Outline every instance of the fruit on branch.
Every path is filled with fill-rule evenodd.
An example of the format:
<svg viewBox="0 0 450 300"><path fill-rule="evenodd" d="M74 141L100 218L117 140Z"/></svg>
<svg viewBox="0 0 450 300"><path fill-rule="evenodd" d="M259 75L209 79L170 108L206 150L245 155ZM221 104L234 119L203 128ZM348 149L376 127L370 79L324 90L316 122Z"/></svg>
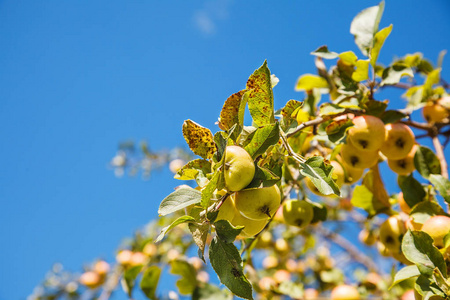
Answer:
<svg viewBox="0 0 450 300"><path fill-rule="evenodd" d="M129 265L131 261L132 255L133 257L133 252L129 250L121 250L116 256L116 260L120 265L125 266Z"/></svg>
<svg viewBox="0 0 450 300"><path fill-rule="evenodd" d="M278 238L275 242L275 249L277 252L281 254L285 254L289 252L290 248L289 244L288 243L285 239L281 238Z"/></svg>
<svg viewBox="0 0 450 300"><path fill-rule="evenodd" d="M79 281L81 284L91 289L97 288L102 283L101 276L97 273L93 271L87 271L80 276Z"/></svg>
<svg viewBox="0 0 450 300"><path fill-rule="evenodd" d="M344 285L339 285L332 289L330 300L357 300L361 299L360 295L358 291L354 286L348 285L342 284Z"/></svg>
<svg viewBox="0 0 450 300"><path fill-rule="evenodd" d="M184 160L180 159L173 159L169 164L169 168L171 172L176 174L185 164Z"/></svg>
<svg viewBox="0 0 450 300"><path fill-rule="evenodd" d="M358 116L353 119L354 126L348 130L348 138L354 146L357 149L361 151L375 151L379 150L382 146L384 142L385 138L385 130L384 123L378 118L373 116L367 115Z"/></svg>
<svg viewBox="0 0 450 300"><path fill-rule="evenodd" d="M279 262L278 263L278 258L272 255L265 256L262 262L262 266L266 269L276 268L278 266Z"/></svg>
<svg viewBox="0 0 450 300"><path fill-rule="evenodd" d="M364 172L364 169L361 169L355 168L348 164L344 161L342 159L342 167L344 168L345 172L345 178L344 183L350 185L356 183L362 176Z"/></svg>
<svg viewBox="0 0 450 300"><path fill-rule="evenodd" d="M429 102L423 109L422 112L425 119L428 123L439 123L444 121L449 115L449 113L447 109L443 106L438 103Z"/></svg>
<svg viewBox="0 0 450 300"><path fill-rule="evenodd" d="M342 145L341 152L341 156L345 163L354 168L360 169L364 169L369 168L376 164L378 161L379 156L377 150L373 151L361 151L354 147L352 143L347 139L347 143Z"/></svg>
<svg viewBox="0 0 450 300"><path fill-rule="evenodd" d="M134 252L131 258L130 265L133 266L139 266L144 265L148 262L148 258L144 253L140 252Z"/></svg>
<svg viewBox="0 0 450 300"><path fill-rule="evenodd" d="M291 279L291 273L286 270L282 269L278 269L273 275L273 277L276 283L280 284L283 282L292 280Z"/></svg>
<svg viewBox="0 0 450 300"><path fill-rule="evenodd" d="M100 275L101 277L105 277L108 272L109 272L110 268L109 264L105 261L101 260L95 263L93 267L93 271Z"/></svg>
<svg viewBox="0 0 450 300"><path fill-rule="evenodd" d="M384 244L378 241L376 244L377 248L377 249L380 254L381 255L385 257L387 257L391 256L391 254L389 250L388 250Z"/></svg>
<svg viewBox="0 0 450 300"><path fill-rule="evenodd" d="M450 232L450 217L439 215L438 216L434 216L428 219L423 225L421 229L432 237L434 241L434 245L439 248L444 247L444 236Z"/></svg>
<svg viewBox="0 0 450 300"><path fill-rule="evenodd" d="M152 242L148 242L144 247L143 249L143 253L149 257L153 257L154 256L158 253L158 249L156 245Z"/></svg>
<svg viewBox="0 0 450 300"><path fill-rule="evenodd" d="M414 160L414 156L418 145L414 145L411 150L406 157L398 160L388 159L388 166L389 166L391 170L400 175L408 175L414 171L415 169Z"/></svg>
<svg viewBox="0 0 450 300"><path fill-rule="evenodd" d="M423 224L415 222L413 218L414 217L409 217L407 221L406 219L405 225L407 229L412 230L421 230Z"/></svg>
<svg viewBox="0 0 450 300"><path fill-rule="evenodd" d="M280 191L277 185L274 185L270 187L246 190L235 193L234 199L236 208L241 214L247 218L254 220L266 220L271 217L275 214L280 205L281 200L281 196Z"/></svg>
<svg viewBox="0 0 450 300"><path fill-rule="evenodd" d="M415 142L415 138L413 133L411 129L406 125L399 123L395 123L393 124L388 124L385 126L386 134L386 138L380 150L388 159L393 159L397 160L406 157L411 150Z"/></svg>
<svg viewBox="0 0 450 300"><path fill-rule="evenodd" d="M306 300L315 300L319 298L319 293L316 289L310 288L308 288L304 290L304 295L303 299Z"/></svg>
<svg viewBox="0 0 450 300"><path fill-rule="evenodd" d="M241 231L240 236L245 238L252 237L259 233L262 229L263 230L268 221L267 218L262 220L252 220L245 217L241 214L239 213L235 213L234 217L230 223L234 226L244 226L244 229Z"/></svg>
<svg viewBox="0 0 450 300"><path fill-rule="evenodd" d="M292 200L292 199L284 202L282 208L283 206L283 216L286 224L303 228L310 224L313 218L314 213L312 205L306 201Z"/></svg>
<svg viewBox="0 0 450 300"><path fill-rule="evenodd" d="M345 180L345 175L344 170L339 162L335 161L331 161L330 163L333 167L332 179L334 180L338 187L342 186ZM326 196L322 194L310 179L309 177L305 177L305 182L309 189L315 194L321 196ZM332 197L335 197L335 195L326 195Z"/></svg>
<svg viewBox="0 0 450 300"><path fill-rule="evenodd" d="M267 291L272 289L272 288L276 286L276 282L275 281L272 277L264 276L266 277L261 278L258 283L259 287L263 290Z"/></svg>
<svg viewBox="0 0 450 300"><path fill-rule="evenodd" d="M228 196L223 203L219 209L219 212L216 218L216 220L227 220L230 222L232 221L235 215L239 213L236 209L234 204L234 200L232 196Z"/></svg>
<svg viewBox="0 0 450 300"><path fill-rule="evenodd" d="M379 231L379 238L381 243L392 253L399 253L401 250L401 237L406 233L406 228L404 222L397 216L391 216L380 226Z"/></svg>
<svg viewBox="0 0 450 300"><path fill-rule="evenodd" d="M227 146L225 151L224 172L224 176L226 188L230 191L239 191L246 187L252 180L254 176L255 172L255 167L254 162L252 158L246 150L241 147L237 146Z"/></svg>
<svg viewBox="0 0 450 300"><path fill-rule="evenodd" d="M264 231L259 237L257 241L256 247L261 248L265 248L269 247L272 243L273 236L272 235L270 231Z"/></svg>
<svg viewBox="0 0 450 300"><path fill-rule="evenodd" d="M364 229L362 230L361 230L358 236L358 239L363 243L369 246L374 245L376 241L376 237L372 230Z"/></svg>
<svg viewBox="0 0 450 300"><path fill-rule="evenodd" d="M397 200L400 208L404 213L409 214L411 210L411 208L406 202L404 199L403 192L401 192L398 194L398 198Z"/></svg>

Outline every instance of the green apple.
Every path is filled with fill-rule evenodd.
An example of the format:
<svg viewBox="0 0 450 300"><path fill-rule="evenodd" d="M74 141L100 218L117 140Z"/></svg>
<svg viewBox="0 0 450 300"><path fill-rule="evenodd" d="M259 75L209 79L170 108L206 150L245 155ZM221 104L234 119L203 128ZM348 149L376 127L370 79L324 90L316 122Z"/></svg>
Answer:
<svg viewBox="0 0 450 300"><path fill-rule="evenodd" d="M347 143L342 145L341 151L341 155L344 162L350 166L357 169L363 169L370 168L378 162L379 155L377 150L373 151L361 151L354 147L351 141L347 139Z"/></svg>
<svg viewBox="0 0 450 300"><path fill-rule="evenodd" d="M388 166L389 166L391 170L400 175L408 175L414 171L415 169L414 160L414 156L418 145L414 145L411 150L406 157L403 158L398 160L388 159Z"/></svg>
<svg viewBox="0 0 450 300"><path fill-rule="evenodd" d="M274 186L264 188L252 189L236 192L234 199L236 208L241 214L247 218L255 220L266 220L271 217L275 214L280 205L281 199L280 191L277 185L272 185Z"/></svg>
<svg viewBox="0 0 450 300"><path fill-rule="evenodd" d="M379 238L381 243L392 253L399 253L401 250L401 239L403 235L406 231L406 228L404 223L399 217L395 216L391 216L380 226L379 233Z"/></svg>
<svg viewBox="0 0 450 300"><path fill-rule="evenodd" d="M231 222L232 226L244 226L244 229L241 231L240 236L246 238L252 237L259 233L262 229L263 230L266 225L268 221L267 218L262 220L252 220L245 217L238 213L237 212Z"/></svg>
<svg viewBox="0 0 450 300"><path fill-rule="evenodd" d="M286 224L303 228L310 224L313 218L313 208L311 204L305 201L293 200L292 199L284 202L283 205L283 216Z"/></svg>
<svg viewBox="0 0 450 300"><path fill-rule="evenodd" d="M344 285L339 285L332 289L330 300L357 300L361 299L360 294L357 289L353 286L342 284Z"/></svg>
<svg viewBox="0 0 450 300"><path fill-rule="evenodd" d="M434 216L428 219L423 225L421 229L432 237L434 241L434 245L439 248L444 247L444 243L443 239L450 231L450 217L445 216L441 215L437 215L439 216Z"/></svg>
<svg viewBox="0 0 450 300"><path fill-rule="evenodd" d="M353 119L354 126L348 130L348 139L353 143L354 147L361 151L375 151L379 150L382 146L385 139L385 129L383 121L376 117L368 115L364 115L362 116L358 116Z"/></svg>
<svg viewBox="0 0 450 300"><path fill-rule="evenodd" d="M254 162L252 158L244 148L237 146L227 146L225 151L224 174L225 184L227 189L234 192L239 191L246 187L253 179L255 172L255 167Z"/></svg>
<svg viewBox="0 0 450 300"><path fill-rule="evenodd" d="M229 196L223 203L219 209L219 212L216 218L216 221L221 220L227 220L231 222L236 214L238 214L234 204L234 200L232 196Z"/></svg>
<svg viewBox="0 0 450 300"><path fill-rule="evenodd" d="M386 137L385 141L380 150L388 159L395 159L397 160L406 157L411 150L415 142L415 138L413 133L411 129L406 125L399 123L393 124L387 124L385 127L386 133Z"/></svg>

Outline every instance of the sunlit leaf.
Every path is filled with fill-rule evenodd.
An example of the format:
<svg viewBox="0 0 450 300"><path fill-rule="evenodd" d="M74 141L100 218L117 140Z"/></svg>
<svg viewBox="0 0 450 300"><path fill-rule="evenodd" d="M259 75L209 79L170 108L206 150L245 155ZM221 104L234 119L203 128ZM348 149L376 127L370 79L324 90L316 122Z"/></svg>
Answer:
<svg viewBox="0 0 450 300"><path fill-rule="evenodd" d="M427 180L431 174L441 174L441 168L439 160L432 150L424 146L418 146L414 158L414 163L415 167L420 174Z"/></svg>
<svg viewBox="0 0 450 300"><path fill-rule="evenodd" d="M158 213L161 217L166 215L184 208L193 204L199 203L201 200L201 192L192 188L187 186L184 186L179 188L175 191L167 196L161 203L158 210Z"/></svg>
<svg viewBox="0 0 450 300"><path fill-rule="evenodd" d="M392 85L396 84L400 81L403 76L408 76L413 78L414 74L411 68L404 64L400 63L395 63L384 70L383 73L382 77L381 86L386 85Z"/></svg>
<svg viewBox="0 0 450 300"><path fill-rule="evenodd" d="M439 193L444 199L447 203L450 203L450 181L441 175L434 174L430 174L429 179L430 181Z"/></svg>
<svg viewBox="0 0 450 300"><path fill-rule="evenodd" d="M176 283L180 294L184 295L188 295L192 294L195 289L197 285L196 272L195 268L189 263L186 261L181 259L177 259L170 262L171 269L171 273L176 275L180 275L181 277Z"/></svg>
<svg viewBox="0 0 450 300"><path fill-rule="evenodd" d="M328 89L328 82L322 77L315 75L310 74L306 74L301 76L300 76L297 81L295 88L296 91L309 91L314 89L315 88L319 89L324 88Z"/></svg>
<svg viewBox="0 0 450 300"><path fill-rule="evenodd" d="M325 44L314 51L310 53L315 56L320 57L327 59L333 59L338 57L338 53L329 51L327 46Z"/></svg>
<svg viewBox="0 0 450 300"><path fill-rule="evenodd" d="M396 273L392 284L391 287L403 281L414 277L418 277L421 273L419 271L418 267L415 265L411 265L402 268Z"/></svg>
<svg viewBox="0 0 450 300"><path fill-rule="evenodd" d="M183 124L183 135L190 148L195 154L207 159L211 158L216 150L216 148L211 131L207 128L203 127L196 123L190 120L186 120Z"/></svg>
<svg viewBox="0 0 450 300"><path fill-rule="evenodd" d="M352 79L358 82L366 80L369 78L369 61L367 60L358 60L356 63L356 68L354 72L352 74Z"/></svg>
<svg viewBox="0 0 450 300"><path fill-rule="evenodd" d="M245 150L254 158L255 158L262 154L271 146L276 144L280 138L279 133L279 127L278 122L274 124L268 125L261 127L257 128L257 130L252 133L247 139L251 139L245 147Z"/></svg>
<svg viewBox="0 0 450 300"><path fill-rule="evenodd" d="M375 67L379 54L380 51L387 37L388 37L392 30L393 25L391 23L391 25L387 27L382 29L375 34L373 42L373 47L371 48L370 55L370 62L373 67Z"/></svg>
<svg viewBox="0 0 450 300"><path fill-rule="evenodd" d="M163 228L158 236L155 240L155 243L157 243L161 241L164 238L165 234L175 227L179 225L184 223L195 222L195 218L192 218L194 217L187 215L185 215L178 218L170 224L170 225Z"/></svg>
<svg viewBox="0 0 450 300"><path fill-rule="evenodd" d="M340 192L339 188L333 180L332 175L333 165L324 163L323 157L317 156L308 158L306 162L300 164L300 171L302 175L310 178L313 183L322 194L327 195L336 194L334 195L340 196Z"/></svg>
<svg viewBox="0 0 450 300"><path fill-rule="evenodd" d="M140 287L142 291L146 296L149 299L155 299L155 294L159 280L161 272L161 269L157 266L149 266L144 272L140 283Z"/></svg>
<svg viewBox="0 0 450 300"><path fill-rule="evenodd" d="M233 125L238 124L242 127L243 125L243 117L245 110L245 101L243 100L243 96L246 90L243 90L231 95L225 102L221 111L218 126L223 130L229 130Z"/></svg>

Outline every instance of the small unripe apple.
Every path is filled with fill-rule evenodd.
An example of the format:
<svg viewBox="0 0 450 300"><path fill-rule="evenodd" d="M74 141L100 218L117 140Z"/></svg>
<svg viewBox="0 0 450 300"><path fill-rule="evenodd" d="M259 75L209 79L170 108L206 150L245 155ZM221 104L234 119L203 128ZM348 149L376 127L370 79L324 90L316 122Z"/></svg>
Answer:
<svg viewBox="0 0 450 300"><path fill-rule="evenodd" d="M252 220L245 217L241 214L240 213L236 213L230 223L234 226L244 226L243 230L241 231L240 236L246 238L252 237L259 233L262 229L263 230L268 221L267 218L262 220Z"/></svg>
<svg viewBox="0 0 450 300"><path fill-rule="evenodd" d="M385 126L386 132L386 137L385 141L380 150L388 159L392 159L397 160L406 157L411 150L415 142L415 138L413 133L411 129L406 125L399 123L392 124L388 124Z"/></svg>
<svg viewBox="0 0 450 300"><path fill-rule="evenodd" d="M378 150L372 151L361 151L354 147L352 143L348 139L347 143L342 145L341 152L341 156L345 163L354 168L360 169L364 169L369 168L375 165L378 161L379 156L378 154Z"/></svg>
<svg viewBox="0 0 450 300"><path fill-rule="evenodd" d="M415 170L414 159L415 153L417 149L417 145L414 145L411 150L406 157L398 160L388 159L388 166L389 166L391 170L400 175L408 175L414 171Z"/></svg>
<svg viewBox="0 0 450 300"><path fill-rule="evenodd" d="M279 284L283 282L288 281L291 279L291 274L287 270L279 269L281 270L277 270L274 274L273 277L276 283L277 282Z"/></svg>
<svg viewBox="0 0 450 300"><path fill-rule="evenodd" d="M287 270L292 273L296 273L298 270L298 263L293 259L288 259L285 263L286 270Z"/></svg>
<svg viewBox="0 0 450 300"><path fill-rule="evenodd" d="M80 276L79 281L82 284L92 289L97 288L101 283L101 278L99 274L95 272L91 271L87 271Z"/></svg>
<svg viewBox="0 0 450 300"><path fill-rule="evenodd" d="M306 300L317 300L319 297L319 293L316 289L310 288L308 288L304 290L304 295L303 299Z"/></svg>
<svg viewBox="0 0 450 300"><path fill-rule="evenodd" d="M138 266L146 264L148 260L148 258L144 253L140 252L134 252L131 258L130 265L133 266Z"/></svg>
<svg viewBox="0 0 450 300"><path fill-rule="evenodd" d="M285 239L281 238L280 238L275 241L275 250L280 253L283 254L287 253L288 252L290 248L289 245Z"/></svg>
<svg viewBox="0 0 450 300"><path fill-rule="evenodd" d="M369 246L370 246L374 245L376 241L376 237L373 231L365 229L361 230L358 236L358 239L363 243Z"/></svg>
<svg viewBox="0 0 450 300"><path fill-rule="evenodd" d="M414 290L412 289L407 291L401 296L401 300L415 300L417 299L414 294Z"/></svg>
<svg viewBox="0 0 450 300"><path fill-rule="evenodd" d="M305 201L293 200L292 199L284 202L283 205L283 216L286 224L303 228L310 224L313 218L314 213L313 208L311 204Z"/></svg>
<svg viewBox="0 0 450 300"><path fill-rule="evenodd" d="M197 271L201 269L204 265L204 263L200 258L196 257L190 257L188 260L189 263L193 265L193 266Z"/></svg>
<svg viewBox="0 0 450 300"><path fill-rule="evenodd" d="M152 257L156 255L158 251L158 250L157 246L153 243L152 242L148 242L144 247L143 249L143 253L149 257Z"/></svg>
<svg viewBox="0 0 450 300"><path fill-rule="evenodd" d="M131 263L131 259L133 254L133 252L129 250L121 250L116 256L116 261L121 265L126 266L130 264Z"/></svg>
<svg viewBox="0 0 450 300"><path fill-rule="evenodd" d="M434 241L434 245L439 248L444 247L444 238L450 231L450 217L439 215L437 216L434 216L428 219L423 225L421 229L432 237Z"/></svg>
<svg viewBox="0 0 450 300"><path fill-rule="evenodd" d="M253 179L255 172L255 167L254 162L252 158L244 148L237 146L227 146L225 151L224 174L225 184L227 189L234 192L239 191L246 187Z"/></svg>
<svg viewBox="0 0 450 300"><path fill-rule="evenodd" d="M197 281L205 283L208 283L210 278L208 273L207 272L202 270L203 271L199 271L196 277Z"/></svg>
<svg viewBox="0 0 450 300"><path fill-rule="evenodd" d="M333 288L333 289L331 293L331 300L357 300L361 299L358 291L354 286L346 285L340 285Z"/></svg>
<svg viewBox="0 0 450 300"><path fill-rule="evenodd" d="M168 260L168 261L172 261L178 259L181 255L179 251L175 249L171 249L167 252L166 256Z"/></svg>
<svg viewBox="0 0 450 300"><path fill-rule="evenodd" d="M354 147L361 151L371 151L371 152L379 150L382 146L384 142L385 136L385 129L383 121L376 117L368 115L358 116L353 119L354 126L348 130L348 138L353 143Z"/></svg>
<svg viewBox="0 0 450 300"><path fill-rule="evenodd" d="M93 270L94 271L99 274L99 275L104 277L109 271L110 270L110 266L109 265L106 261L100 260L101 261L97 261L94 265Z"/></svg>
<svg viewBox="0 0 450 300"><path fill-rule="evenodd" d="M379 233L380 242L385 245L386 248L392 253L399 253L401 250L401 238L406 231L405 225L403 221L399 217L395 216L391 216L380 226Z"/></svg>
<svg viewBox="0 0 450 300"><path fill-rule="evenodd" d="M428 123L439 123L443 121L449 116L449 113L447 109L443 106L438 103L434 103L430 102L424 107L422 112L425 119Z"/></svg>
<svg viewBox="0 0 450 300"><path fill-rule="evenodd" d="M281 200L281 196L280 191L277 185L272 185L274 186L264 188L252 189L241 191L236 193L234 199L236 208L241 214L247 218L255 220L266 220L271 217L275 214L280 205Z"/></svg>
<svg viewBox="0 0 450 300"><path fill-rule="evenodd" d="M269 255L264 258L262 262L262 266L266 269L269 269L277 267L279 263L278 260L278 258L272 255Z"/></svg>
<svg viewBox="0 0 450 300"><path fill-rule="evenodd" d="M261 289L264 290L271 290L274 286L275 288L276 284L275 280L271 277L270 277L267 276L260 279L258 284Z"/></svg>

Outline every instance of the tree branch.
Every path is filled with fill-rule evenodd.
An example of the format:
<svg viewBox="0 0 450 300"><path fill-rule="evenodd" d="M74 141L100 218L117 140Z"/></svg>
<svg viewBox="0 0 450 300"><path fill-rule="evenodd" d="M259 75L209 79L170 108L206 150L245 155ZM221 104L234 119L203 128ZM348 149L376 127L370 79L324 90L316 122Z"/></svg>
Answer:
<svg viewBox="0 0 450 300"><path fill-rule="evenodd" d="M370 271L374 271L381 275L380 269L379 271L377 264L375 264L371 258L365 255L349 241L338 234L322 226L317 226L315 229L326 238L330 239L333 242L339 246L347 252L350 256L363 265Z"/></svg>
<svg viewBox="0 0 450 300"><path fill-rule="evenodd" d="M424 130L431 131L433 128L434 127L426 123L421 123L409 120L404 120L402 121L398 121L401 123L415 128Z"/></svg>
<svg viewBox="0 0 450 300"><path fill-rule="evenodd" d="M436 135L432 137L432 141L435 149L436 151L436 155L440 162L441 168L441 175L447 179L448 179L448 167L443 148L439 140L437 135Z"/></svg>

